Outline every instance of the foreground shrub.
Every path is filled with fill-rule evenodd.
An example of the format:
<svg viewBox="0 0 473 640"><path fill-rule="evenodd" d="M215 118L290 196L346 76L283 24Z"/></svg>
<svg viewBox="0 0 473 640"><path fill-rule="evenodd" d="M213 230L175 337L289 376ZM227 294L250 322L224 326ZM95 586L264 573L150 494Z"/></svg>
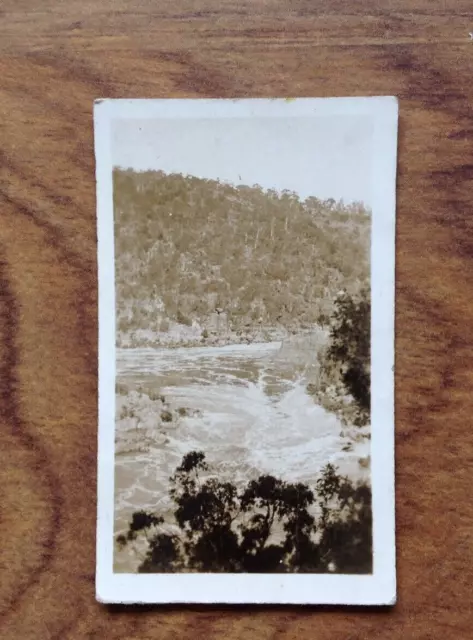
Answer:
<svg viewBox="0 0 473 640"><path fill-rule="evenodd" d="M135 512L126 535L120 535L116 541L121 547L134 542L141 533L146 550L139 567L139 573L187 571L212 572L311 572L368 573L372 572L372 545L371 490L367 484L356 485L338 474L333 466L328 463L312 488L302 483L289 483L268 475L262 475L240 491L230 482L223 482L212 476L203 452L193 451L184 456L171 479L170 495L174 504L173 519L174 533L167 533L163 518L159 514L143 511Z"/></svg>

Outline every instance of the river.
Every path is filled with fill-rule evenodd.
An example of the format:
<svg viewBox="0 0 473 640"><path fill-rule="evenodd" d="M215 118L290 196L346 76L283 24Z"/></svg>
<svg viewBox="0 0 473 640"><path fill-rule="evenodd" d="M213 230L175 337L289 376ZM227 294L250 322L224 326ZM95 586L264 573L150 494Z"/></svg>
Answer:
<svg viewBox="0 0 473 640"><path fill-rule="evenodd" d="M313 483L321 468L330 461L354 479L366 477L367 470L358 461L369 456L369 439L356 441L341 434L343 427L337 418L316 404L307 393L303 367L293 360L281 356L281 343L264 343L223 346L168 349L124 349L117 352L117 382L129 392L142 386L163 396L168 410L179 417L156 427L156 417L164 400L135 394L133 418L120 419L120 412L132 396L117 396L115 499L115 533L123 532L133 510L148 508L169 514L171 504L167 494L170 476L184 455L193 450L204 451L208 461L219 477L230 480L240 486L262 473L269 473L286 480ZM115 570L126 570L128 560L126 554L118 554ZM135 444L127 449L123 444L131 441Z"/></svg>

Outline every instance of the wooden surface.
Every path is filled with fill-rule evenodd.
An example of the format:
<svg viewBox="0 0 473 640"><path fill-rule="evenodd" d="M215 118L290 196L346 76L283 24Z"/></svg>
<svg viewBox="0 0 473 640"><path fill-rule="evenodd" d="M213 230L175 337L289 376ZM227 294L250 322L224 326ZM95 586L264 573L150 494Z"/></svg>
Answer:
<svg viewBox="0 0 473 640"><path fill-rule="evenodd" d="M9 639L132 638L278 639L471 638L473 427L472 359L473 163L473 8L471 0L330 0L179 1L4 0L0 7L0 346L1 354L0 577L1 637ZM399 604L390 611L286 608L113 608L94 602L97 403L97 322L95 196L92 124L92 101L99 97L199 97L368 95L393 94L400 98L399 178L398 182L396 404Z"/></svg>

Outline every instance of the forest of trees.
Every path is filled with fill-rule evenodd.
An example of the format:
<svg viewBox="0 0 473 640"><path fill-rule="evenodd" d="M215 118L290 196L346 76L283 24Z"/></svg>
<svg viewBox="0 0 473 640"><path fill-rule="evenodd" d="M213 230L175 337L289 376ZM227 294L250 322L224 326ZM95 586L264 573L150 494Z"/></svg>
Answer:
<svg viewBox="0 0 473 640"><path fill-rule="evenodd" d="M219 307L226 313L230 330L236 333L254 325L282 328L293 332L325 322L332 312L334 298L340 287L355 295L367 284L369 276L370 214L362 205L345 205L312 197L301 201L295 193L263 190L260 186L233 186L217 181L181 175L115 169L114 174L117 316L118 336L139 330L166 331L172 321L186 326L196 322L206 331L209 316Z"/></svg>
<svg viewBox="0 0 473 640"><path fill-rule="evenodd" d="M356 485L338 474L331 464L326 465L312 488L305 484L285 482L270 475L262 475L240 491L230 482L221 482L211 475L203 452L193 451L184 456L171 479L170 494L174 503L174 533L165 532L163 516L149 511L138 511L134 513L127 532L117 537L119 548L132 544L140 536L144 536L146 547L138 571L144 573L175 572L292 572L366 574L372 572L372 526L371 489L366 483Z"/></svg>

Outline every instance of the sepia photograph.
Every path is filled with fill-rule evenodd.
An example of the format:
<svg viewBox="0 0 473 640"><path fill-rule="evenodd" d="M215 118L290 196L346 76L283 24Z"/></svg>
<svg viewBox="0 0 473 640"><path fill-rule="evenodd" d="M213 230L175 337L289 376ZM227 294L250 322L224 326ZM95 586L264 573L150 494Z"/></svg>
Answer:
<svg viewBox="0 0 473 640"><path fill-rule="evenodd" d="M396 595L394 509L394 260L396 163L398 104L393 97L217 100L97 100L95 106L99 289L99 431L97 558L97 598L102 602L206 603L394 604Z"/></svg>

